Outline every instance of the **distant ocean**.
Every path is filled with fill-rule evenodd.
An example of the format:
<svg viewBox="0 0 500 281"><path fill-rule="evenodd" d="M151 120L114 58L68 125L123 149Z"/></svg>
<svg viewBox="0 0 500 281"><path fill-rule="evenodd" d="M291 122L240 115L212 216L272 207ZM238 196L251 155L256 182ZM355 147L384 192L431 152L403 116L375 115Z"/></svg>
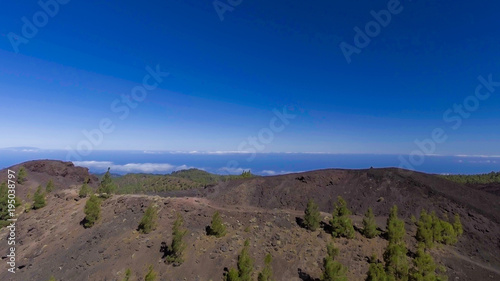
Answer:
<svg viewBox="0 0 500 281"><path fill-rule="evenodd" d="M262 153L254 155L239 153L203 153L197 152L189 153L142 151L93 151L87 156L83 156L79 159L71 159L76 165L88 167L92 173L101 173L111 166L111 171L118 174L135 173L144 173L167 174L179 169L195 168L202 169L208 172L220 174L238 174L245 170L251 170L252 173L260 175L272 175L321 169L333 168L356 169L387 167L401 167L400 155L349 154L282 153ZM494 171L500 171L500 156L491 157L481 156L425 156L422 163L413 166L414 170L430 173L443 174L464 174L487 173ZM63 150L43 150L32 148L15 148L10 149L0 149L0 168L5 168L25 161L41 159L50 159L67 161L67 152ZM403 156L406 160L409 156Z"/></svg>

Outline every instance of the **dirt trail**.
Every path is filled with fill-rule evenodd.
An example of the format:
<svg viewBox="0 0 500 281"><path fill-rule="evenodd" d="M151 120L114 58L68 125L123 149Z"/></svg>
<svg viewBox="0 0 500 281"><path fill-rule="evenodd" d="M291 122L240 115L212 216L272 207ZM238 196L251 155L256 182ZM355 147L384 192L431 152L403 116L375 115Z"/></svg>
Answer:
<svg viewBox="0 0 500 281"><path fill-rule="evenodd" d="M456 250L452 249L448 249L451 254L453 254L453 256L457 258L467 262L478 266L484 269L497 274L500 275L500 269L499 269L483 263L481 263L459 253Z"/></svg>

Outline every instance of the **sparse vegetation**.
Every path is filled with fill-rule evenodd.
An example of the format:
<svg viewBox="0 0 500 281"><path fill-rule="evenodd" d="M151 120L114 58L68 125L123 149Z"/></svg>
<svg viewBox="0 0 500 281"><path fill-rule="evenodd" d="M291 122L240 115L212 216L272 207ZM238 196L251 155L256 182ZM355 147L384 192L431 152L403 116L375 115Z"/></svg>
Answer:
<svg viewBox="0 0 500 281"><path fill-rule="evenodd" d="M220 215L218 211L216 211L213 216L212 219L210 227L208 229L208 234L211 235L215 236L218 238L225 236L226 232L226 227L222 222L221 216Z"/></svg>
<svg viewBox="0 0 500 281"><path fill-rule="evenodd" d="M351 213L347 206L346 201L339 195L333 211L332 218L330 222L332 227L332 233L333 237L345 237L350 239L354 238L355 234L351 219L348 217Z"/></svg>
<svg viewBox="0 0 500 281"><path fill-rule="evenodd" d="M27 174L25 168L21 166L18 172L17 177L17 183L19 184L23 184L26 180Z"/></svg>
<svg viewBox="0 0 500 281"><path fill-rule="evenodd" d="M87 228L91 227L99 220L101 211L101 200L95 195L91 195L89 199L87 201L84 208L85 217L84 219L83 226Z"/></svg>
<svg viewBox="0 0 500 281"><path fill-rule="evenodd" d="M146 234L147 234L156 229L157 223L157 212L156 208L152 203L145 211L145 212L139 224L138 229L141 233Z"/></svg>
<svg viewBox="0 0 500 281"><path fill-rule="evenodd" d="M100 193L102 198L109 198L116 191L116 187L110 174L110 169L109 166L107 171L104 175L101 181L98 189L98 193Z"/></svg>
<svg viewBox="0 0 500 281"><path fill-rule="evenodd" d="M486 174L464 175L442 175L441 177L445 178L452 181L463 184L481 184L500 183L500 172L495 172L491 172Z"/></svg>
<svg viewBox="0 0 500 281"><path fill-rule="evenodd" d="M46 191L47 193L51 193L54 189L55 187L53 182L52 179L46 184Z"/></svg>
<svg viewBox="0 0 500 281"><path fill-rule="evenodd" d="M153 265L150 265L148 269L148 271L146 275L145 276L144 280L147 281L156 281L157 275L157 274L154 270Z"/></svg>
<svg viewBox="0 0 500 281"><path fill-rule="evenodd" d="M262 272L259 273L258 277L258 281L274 281L272 269L271 265L272 259L272 257L270 253L268 253L265 258L264 264L265 264L263 269Z"/></svg>
<svg viewBox="0 0 500 281"><path fill-rule="evenodd" d="M9 224L10 223L6 220L11 218L11 213L8 209L13 210L13 209L21 204L16 196L14 199L9 199L8 194L8 187L7 183L3 182L5 183L0 184L0 228L1 228Z"/></svg>
<svg viewBox="0 0 500 281"><path fill-rule="evenodd" d="M80 198L84 198L88 196L92 193L92 190L88 185L86 181L81 187L79 191L79 196Z"/></svg>
<svg viewBox="0 0 500 281"><path fill-rule="evenodd" d="M308 229L312 231L315 231L320 225L321 218L320 215L320 210L319 212L318 205L311 199L308 200L307 206L305 210L304 222L304 226Z"/></svg>
<svg viewBox="0 0 500 281"><path fill-rule="evenodd" d="M161 192L179 190L185 190L204 187L217 184L217 183L235 179L255 177L250 171L246 171L239 175L219 175L196 169L187 169L173 172L169 175L137 174L130 174L112 178L116 186L116 194L138 194L149 192Z"/></svg>
<svg viewBox="0 0 500 281"><path fill-rule="evenodd" d="M183 253L186 247L186 245L183 239L187 232L183 227L183 219L181 215L177 213L177 217L174 223L173 228L173 236L170 248L168 248L166 258L167 262L172 263L175 265L183 264Z"/></svg>
<svg viewBox="0 0 500 281"><path fill-rule="evenodd" d="M337 261L336 262L335 258L339 253L339 249L334 246L333 241L327 245L327 256L323 260L323 271L321 281L347 281L346 272L347 274L347 268Z"/></svg>
<svg viewBox="0 0 500 281"><path fill-rule="evenodd" d="M373 238L379 235L379 230L378 232L376 224L375 222L375 218L373 212L371 208L368 208L367 212L365 214L362 222L363 224L363 228L362 232L365 237L369 238Z"/></svg>
<svg viewBox="0 0 500 281"><path fill-rule="evenodd" d="M57 281L55 277L53 276L51 276L48 281Z"/></svg>
<svg viewBox="0 0 500 281"><path fill-rule="evenodd" d="M34 199L33 208L34 209L36 210L44 207L45 206L46 206L45 194L42 190L42 187L40 186L39 185L34 195Z"/></svg>

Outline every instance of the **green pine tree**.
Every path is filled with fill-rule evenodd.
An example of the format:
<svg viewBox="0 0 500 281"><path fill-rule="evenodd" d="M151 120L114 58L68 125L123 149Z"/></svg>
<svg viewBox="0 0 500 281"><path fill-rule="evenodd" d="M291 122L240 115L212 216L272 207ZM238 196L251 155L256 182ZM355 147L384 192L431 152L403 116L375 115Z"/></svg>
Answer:
<svg viewBox="0 0 500 281"><path fill-rule="evenodd" d="M390 280L401 280L405 281L408 280L408 275L409 265L407 257L407 250L405 245L399 244L389 243L384 253L385 268L387 275Z"/></svg>
<svg viewBox="0 0 500 281"><path fill-rule="evenodd" d="M6 182L3 182L0 186L0 228L1 228L10 224L7 220L11 218L12 218L9 209L15 209L12 207L17 207L21 205L20 201L19 201L17 196L13 199L9 199L8 194L8 186Z"/></svg>
<svg viewBox="0 0 500 281"><path fill-rule="evenodd" d="M53 182L52 179L50 180L49 181L46 186L46 191L47 193L51 193L54 189L55 187Z"/></svg>
<svg viewBox="0 0 500 281"><path fill-rule="evenodd" d="M335 206L334 210L332 214L332 218L330 222L332 227L332 233L333 237L345 237L350 239L354 238L355 234L351 219L348 217L351 213L349 209L347 208L347 204L345 200L340 196L338 196L338 200Z"/></svg>
<svg viewBox="0 0 500 281"><path fill-rule="evenodd" d="M179 265L183 263L183 253L186 247L186 245L183 239L187 232L183 227L183 219L179 212L173 226L173 236L171 244L169 248L169 252L167 256L167 262L172 263L175 265Z"/></svg>
<svg viewBox="0 0 500 281"><path fill-rule="evenodd" d="M375 222L375 218L373 212L371 208L368 208L367 212L366 212L362 222L363 224L363 229L362 231L364 236L368 238L373 238L379 235L379 231L377 230L377 226Z"/></svg>
<svg viewBox="0 0 500 281"><path fill-rule="evenodd" d="M34 195L34 201L33 206L32 208L36 210L37 209L39 209L45 206L46 206L45 194L46 193L42 192L42 187L40 186L39 185Z"/></svg>
<svg viewBox="0 0 500 281"><path fill-rule="evenodd" d="M25 168L21 166L18 172L17 177L17 183L19 184L23 184L27 179L26 180L27 174Z"/></svg>
<svg viewBox="0 0 500 281"><path fill-rule="evenodd" d="M432 223L431 221L433 236L433 241L437 243L442 243L443 241L443 235L442 237L443 232L442 223L440 219L437 216L435 212L436 211L432 211L431 215Z"/></svg>
<svg viewBox="0 0 500 281"><path fill-rule="evenodd" d="M407 256L406 257L407 251L406 245L404 238L406 234L404 221L398 218L397 207L395 204L391 209L389 217L387 221L387 234L389 243L384 253L385 269L389 280L393 280L404 281L408 280L408 274L409 266Z"/></svg>
<svg viewBox="0 0 500 281"><path fill-rule="evenodd" d="M418 246L415 258L413 260L413 267L410 271L409 280L412 281L437 281L446 280L448 277L436 274L437 267L434 260L430 254L425 252L425 246L422 242Z"/></svg>
<svg viewBox="0 0 500 281"><path fill-rule="evenodd" d="M272 259L272 257L270 253L268 253L265 258L265 264L264 268L261 273L259 273L258 277L258 281L274 281L272 269L271 265Z"/></svg>
<svg viewBox="0 0 500 281"><path fill-rule="evenodd" d="M226 232L226 227L222 222L221 216L220 215L218 211L216 211L213 216L212 219L211 224L209 228L208 234L211 235L215 236L218 238L225 236Z"/></svg>
<svg viewBox="0 0 500 281"><path fill-rule="evenodd" d="M305 208L304 224L309 230L314 231L320 226L321 217L320 216L320 212L317 204L311 199L309 199L306 209Z"/></svg>
<svg viewBox="0 0 500 281"><path fill-rule="evenodd" d="M430 248L434 247L434 242L432 226L432 218L425 210L421 210L420 217L417 223L417 229L416 238L418 242L424 243L425 247Z"/></svg>
<svg viewBox="0 0 500 281"><path fill-rule="evenodd" d="M86 181L81 187L79 192L79 196L80 198L84 198L91 194L92 190L91 189L88 185Z"/></svg>
<svg viewBox="0 0 500 281"><path fill-rule="evenodd" d="M89 199L87 201L84 208L85 217L84 220L84 227L88 228L91 227L99 220L101 211L101 200L95 195L91 195Z"/></svg>
<svg viewBox="0 0 500 281"><path fill-rule="evenodd" d="M250 256L249 251L249 246L250 244L248 239L244 242L244 246L239 256L238 257L238 263L237 263L239 275L239 280L242 281L251 281L252 277L253 267L253 261Z"/></svg>
<svg viewBox="0 0 500 281"><path fill-rule="evenodd" d="M139 224L138 228L141 233L146 234L147 234L156 229L157 223L157 212L155 207L153 204L149 205L144 214Z"/></svg>
<svg viewBox="0 0 500 281"><path fill-rule="evenodd" d="M112 180L110 172L110 168L108 166L108 169L101 181L97 192L103 195L100 195L105 198L109 198L116 191L116 187Z"/></svg>
<svg viewBox="0 0 500 281"><path fill-rule="evenodd" d="M323 261L323 266L322 281L347 281L347 268L337 261L335 259L339 252L338 248L336 248L332 242L327 245L327 255Z"/></svg>
<svg viewBox="0 0 500 281"><path fill-rule="evenodd" d="M156 281L157 275L157 274L154 270L153 265L150 265L148 269L148 271L146 275L144 280L147 281Z"/></svg>
<svg viewBox="0 0 500 281"><path fill-rule="evenodd" d="M404 237L406 233L405 228L405 224L403 220L398 219L398 209L396 205L394 205L391 209L389 217L387 221L387 234L389 242L389 243L393 243L396 244L404 242Z"/></svg>
<svg viewBox="0 0 500 281"><path fill-rule="evenodd" d="M375 254L370 258L370 262L369 269L367 275L366 281L389 281L383 265L378 259Z"/></svg>
<svg viewBox="0 0 500 281"><path fill-rule="evenodd" d="M446 221L442 220L441 219L441 223L442 235L441 233L442 241L440 241L444 244L449 245L455 244L457 241L457 235L454 228L452 224Z"/></svg>

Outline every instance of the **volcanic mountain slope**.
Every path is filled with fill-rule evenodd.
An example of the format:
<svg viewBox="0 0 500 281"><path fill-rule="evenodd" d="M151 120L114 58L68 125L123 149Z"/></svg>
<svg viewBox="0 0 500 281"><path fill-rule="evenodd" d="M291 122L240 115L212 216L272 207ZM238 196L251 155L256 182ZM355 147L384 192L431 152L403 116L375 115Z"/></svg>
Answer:
<svg viewBox="0 0 500 281"><path fill-rule="evenodd" d="M415 226L409 219L411 215L418 216L421 209L434 210L438 213L460 213L465 233L454 246L443 246L432 251L433 257L448 269L449 280L500 280L500 257L499 197L430 175L391 169L345 170L325 170L279 176L243 179L226 182L190 193L190 197L180 197L174 192L170 196L116 195L102 203L102 219L92 228L85 229L81 224L84 215L83 210L86 200L77 198L78 187L88 175L81 177L72 176L81 172L80 168L59 161L43 161L45 167L54 167L40 174L24 164L28 171L28 181L16 189L21 190L42 184L52 177L65 184L47 196L47 207L21 214L17 223L17 271L15 275L4 270L0 272L0 280L48 280L52 275L58 280L122 280L126 269L132 269L132 280L142 280L150 264L159 274L158 280L221 280L225 269L235 267L238 254L246 238L250 240L250 252L255 262L255 277L262 268L265 255L269 252L273 257L272 264L276 280L314 280L321 276L322 259L326 254L326 244L332 240L331 235L321 229L314 232L307 231L296 223L302 216L307 200L312 197L319 205L326 224L334 201L339 194L345 198L354 214L352 218L357 227L361 226L361 217L368 207L372 207L377 217L377 223L383 230L390 207L395 204L399 206L401 216L406 220L408 233L406 240L411 253L415 250ZM387 242L383 237L368 239L357 233L355 239L335 239L336 246L340 248L339 262L349 267L348 280L365 280L368 268L367 257L374 253L381 257ZM162 245L171 243L172 223L178 213L183 216L188 233L185 238L187 245L183 264L176 267L166 264L161 251ZM139 234L137 227L146 207L153 203L158 205L158 228L149 234ZM226 236L218 238L206 235L205 227L210 224L212 213L219 211L227 228ZM6 259L7 243L0 243L2 261ZM53 172L67 170L66 176ZM3 228L0 234L4 238L8 233ZM0 172L3 177L6 170Z"/></svg>

